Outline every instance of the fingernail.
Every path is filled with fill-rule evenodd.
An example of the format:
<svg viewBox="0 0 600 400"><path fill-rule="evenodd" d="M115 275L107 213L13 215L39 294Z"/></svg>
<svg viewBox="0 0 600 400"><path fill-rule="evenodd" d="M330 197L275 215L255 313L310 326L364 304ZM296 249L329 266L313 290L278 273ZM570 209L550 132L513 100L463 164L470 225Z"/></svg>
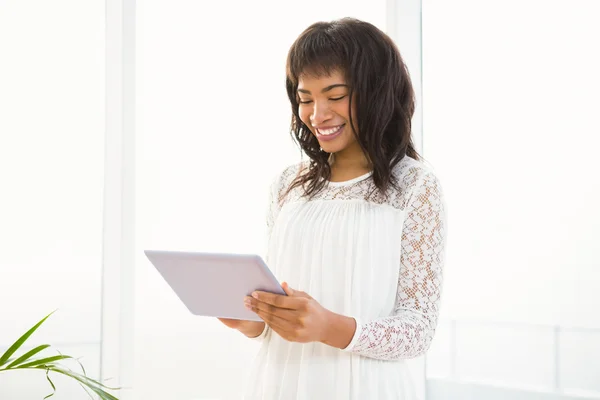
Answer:
<svg viewBox="0 0 600 400"><path fill-rule="evenodd" d="M253 298L257 299L258 298L258 294L255 292L253 292L252 295Z"/></svg>

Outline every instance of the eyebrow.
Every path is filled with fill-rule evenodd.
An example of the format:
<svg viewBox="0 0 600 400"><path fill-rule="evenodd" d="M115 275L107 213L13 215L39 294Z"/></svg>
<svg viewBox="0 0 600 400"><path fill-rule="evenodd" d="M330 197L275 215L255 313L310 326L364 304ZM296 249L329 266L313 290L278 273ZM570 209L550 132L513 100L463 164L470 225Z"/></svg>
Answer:
<svg viewBox="0 0 600 400"><path fill-rule="evenodd" d="M322 93L324 93L338 87L343 87L348 88L349 86L345 84L335 84L328 86L321 90ZM307 94L311 94L311 92L305 89L302 89L298 88L297 91L303 93Z"/></svg>

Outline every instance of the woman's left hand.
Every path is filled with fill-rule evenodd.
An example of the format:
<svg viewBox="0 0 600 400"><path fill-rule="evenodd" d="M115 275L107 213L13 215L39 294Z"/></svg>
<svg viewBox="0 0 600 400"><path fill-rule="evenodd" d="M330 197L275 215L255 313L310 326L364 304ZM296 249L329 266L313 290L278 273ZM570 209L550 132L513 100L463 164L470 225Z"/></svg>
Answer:
<svg viewBox="0 0 600 400"><path fill-rule="evenodd" d="M333 313L323 307L309 295L305 292L291 289L286 282L281 285L288 296L259 291L253 293L253 297L246 297L245 302L246 307L257 314L275 331L283 338L289 341L304 343L317 341L323 343L326 339L327 327Z"/></svg>

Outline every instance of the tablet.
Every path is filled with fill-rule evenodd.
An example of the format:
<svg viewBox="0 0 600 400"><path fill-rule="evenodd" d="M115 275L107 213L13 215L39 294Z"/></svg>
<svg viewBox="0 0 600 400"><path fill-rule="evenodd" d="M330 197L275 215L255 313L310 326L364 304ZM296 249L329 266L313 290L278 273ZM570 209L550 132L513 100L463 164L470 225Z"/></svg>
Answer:
<svg viewBox="0 0 600 400"><path fill-rule="evenodd" d="M179 298L193 315L259 321L263 321L258 315L244 307L244 297L250 295L254 290L263 291L285 295L284 290L261 257L253 254L234 254L190 252L155 250L145 250L144 252L149 260Z"/></svg>

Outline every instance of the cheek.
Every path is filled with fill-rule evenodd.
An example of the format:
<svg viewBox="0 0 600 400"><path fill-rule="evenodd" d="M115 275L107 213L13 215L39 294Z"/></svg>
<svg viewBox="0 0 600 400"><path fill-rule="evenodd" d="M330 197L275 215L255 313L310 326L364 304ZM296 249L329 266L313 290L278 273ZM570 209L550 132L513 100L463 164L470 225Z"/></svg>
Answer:
<svg viewBox="0 0 600 400"><path fill-rule="evenodd" d="M300 118L304 124L311 128L310 120L311 110L307 107L300 106L299 108L299 112Z"/></svg>
<svg viewBox="0 0 600 400"><path fill-rule="evenodd" d="M349 122L350 117L349 106L350 106L348 101L344 101L344 102L336 104L332 109L333 112ZM355 115L353 114L352 116L354 120L355 119Z"/></svg>

